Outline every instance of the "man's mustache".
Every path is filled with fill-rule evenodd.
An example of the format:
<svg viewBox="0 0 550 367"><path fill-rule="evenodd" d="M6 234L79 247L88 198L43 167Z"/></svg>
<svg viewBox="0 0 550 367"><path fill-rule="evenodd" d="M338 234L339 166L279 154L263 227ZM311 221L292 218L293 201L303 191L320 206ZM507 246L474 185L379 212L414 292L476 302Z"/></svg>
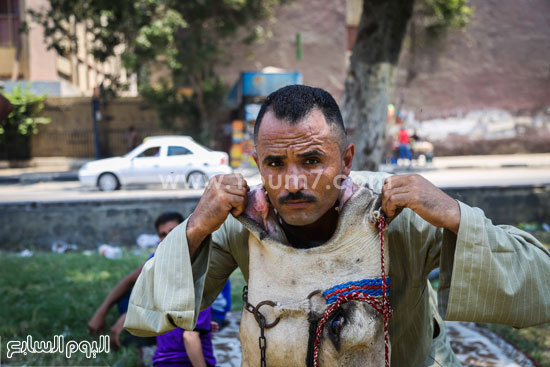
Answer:
<svg viewBox="0 0 550 367"><path fill-rule="evenodd" d="M297 201L316 202L317 198L313 195L305 194L301 191L298 191L294 193L289 193L279 198L278 201L281 205L288 201Z"/></svg>

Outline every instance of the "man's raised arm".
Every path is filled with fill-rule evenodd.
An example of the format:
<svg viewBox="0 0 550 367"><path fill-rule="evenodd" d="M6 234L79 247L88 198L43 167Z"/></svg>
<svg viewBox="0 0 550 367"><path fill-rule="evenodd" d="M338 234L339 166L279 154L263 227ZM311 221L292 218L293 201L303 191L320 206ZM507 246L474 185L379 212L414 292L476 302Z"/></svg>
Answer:
<svg viewBox="0 0 550 367"><path fill-rule="evenodd" d="M424 178L417 175L401 175L387 178L382 188L384 212L391 217L399 213L399 210L406 207L414 211L418 216L411 225L421 228L429 228L420 222L420 218L435 226L447 230L441 232L441 236L421 232L420 238L430 242L438 236L441 240L427 257L427 274L438 262L441 269L438 294L440 313L448 320L499 323L519 327L525 327L550 321L550 252L536 239L531 235L511 226L495 225L486 217L481 209L468 206L451 198ZM420 246L426 249L431 246Z"/></svg>

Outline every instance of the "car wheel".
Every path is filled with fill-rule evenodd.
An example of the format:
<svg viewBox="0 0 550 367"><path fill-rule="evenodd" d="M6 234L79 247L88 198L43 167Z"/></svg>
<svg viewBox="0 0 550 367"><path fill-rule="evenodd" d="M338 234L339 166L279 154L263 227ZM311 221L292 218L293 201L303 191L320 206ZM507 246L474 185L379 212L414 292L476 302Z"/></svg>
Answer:
<svg viewBox="0 0 550 367"><path fill-rule="evenodd" d="M426 155L424 154L419 154L418 158L417 159L419 165L425 165L427 161Z"/></svg>
<svg viewBox="0 0 550 367"><path fill-rule="evenodd" d="M119 180L118 179L114 174L110 173L102 173L98 179L98 186L100 190L105 191L112 191L117 190L120 186Z"/></svg>
<svg viewBox="0 0 550 367"><path fill-rule="evenodd" d="M192 171L187 177L187 179L188 187L192 189L201 189L205 187L208 181L208 177L202 172L198 171Z"/></svg>

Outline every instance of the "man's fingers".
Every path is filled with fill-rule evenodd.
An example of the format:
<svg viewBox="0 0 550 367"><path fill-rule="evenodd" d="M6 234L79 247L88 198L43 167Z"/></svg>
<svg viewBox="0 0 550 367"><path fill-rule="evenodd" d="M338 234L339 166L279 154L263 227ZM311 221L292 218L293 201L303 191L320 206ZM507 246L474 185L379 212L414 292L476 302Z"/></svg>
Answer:
<svg viewBox="0 0 550 367"><path fill-rule="evenodd" d="M117 349L121 347L120 338L120 332L118 332L115 330L111 330L110 335L110 343L112 348Z"/></svg>
<svg viewBox="0 0 550 367"><path fill-rule="evenodd" d="M244 187L235 185L225 185L224 188L224 190L228 193L235 195L245 196L247 193L249 189L248 187Z"/></svg>
<svg viewBox="0 0 550 367"><path fill-rule="evenodd" d="M213 180L217 183L221 185L233 185L237 186L246 187L248 186L246 181L242 175L243 174L229 174L227 175L219 175L214 177Z"/></svg>
<svg viewBox="0 0 550 367"><path fill-rule="evenodd" d="M382 189L382 196L389 196L393 194L410 193L411 191L411 186L407 186L403 185L405 186L399 186L391 188L384 186Z"/></svg>
<svg viewBox="0 0 550 367"><path fill-rule="evenodd" d="M89 332L92 335L102 333L104 329L104 325L97 326L91 322L86 326L88 326Z"/></svg>
<svg viewBox="0 0 550 367"><path fill-rule="evenodd" d="M217 333L219 330L220 329L218 323L214 321L211 321L211 330L213 333Z"/></svg>
<svg viewBox="0 0 550 367"><path fill-rule="evenodd" d="M409 194L405 193L394 193L382 198L382 208L385 214L390 218L396 216L400 212L402 208L406 207Z"/></svg>
<svg viewBox="0 0 550 367"><path fill-rule="evenodd" d="M394 175L389 177L385 179L384 183L383 188L389 189L393 189L405 186L412 184L418 180L422 177L416 174L405 174L403 175Z"/></svg>
<svg viewBox="0 0 550 367"><path fill-rule="evenodd" d="M245 210L246 206L247 199L246 196L230 194L228 192L228 201L232 207L231 211L230 211L232 215L236 217L237 216L241 214Z"/></svg>

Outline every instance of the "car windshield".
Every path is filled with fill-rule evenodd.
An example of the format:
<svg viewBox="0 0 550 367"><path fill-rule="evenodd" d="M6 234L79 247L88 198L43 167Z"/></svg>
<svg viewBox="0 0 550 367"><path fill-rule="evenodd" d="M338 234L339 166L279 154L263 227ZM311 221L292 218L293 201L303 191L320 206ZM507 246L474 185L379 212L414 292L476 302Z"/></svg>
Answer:
<svg viewBox="0 0 550 367"><path fill-rule="evenodd" d="M154 146L156 147L151 147L146 149L137 156L136 158L143 158L158 157L160 152L160 147L158 146Z"/></svg>
<svg viewBox="0 0 550 367"><path fill-rule="evenodd" d="M137 147L133 149L124 155L123 157L127 157L134 156L137 151L140 150L141 150L141 146L137 146Z"/></svg>

